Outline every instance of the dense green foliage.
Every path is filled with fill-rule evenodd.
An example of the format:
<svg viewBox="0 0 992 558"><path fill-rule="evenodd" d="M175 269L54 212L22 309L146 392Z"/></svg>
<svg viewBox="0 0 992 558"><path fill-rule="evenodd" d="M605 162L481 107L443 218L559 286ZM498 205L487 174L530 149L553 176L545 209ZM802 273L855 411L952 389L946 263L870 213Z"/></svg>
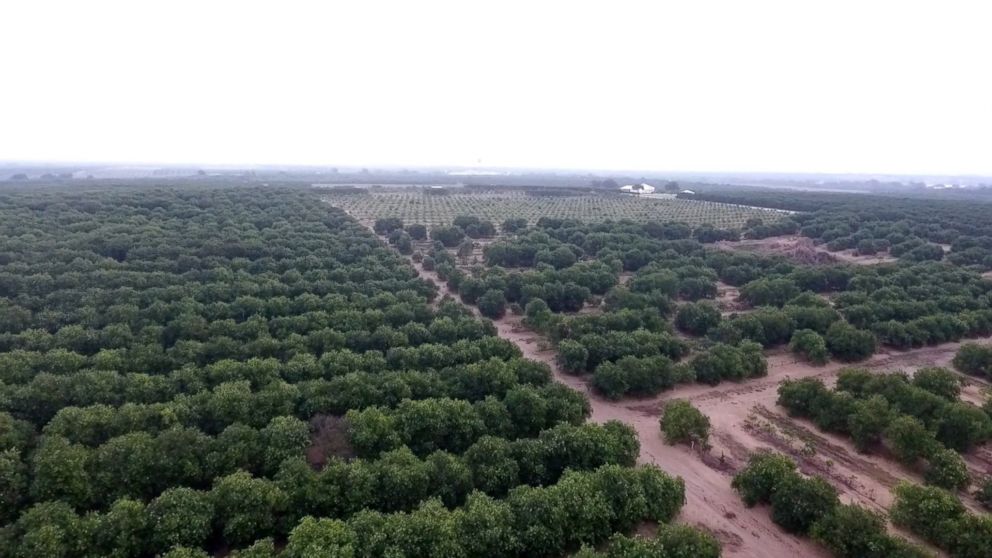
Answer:
<svg viewBox="0 0 992 558"><path fill-rule="evenodd" d="M711 304L703 302L697 303L688 303L680 306L675 316L675 325L682 331L695 335L704 335L711 329L717 326L721 319L721 315L718 309Z"/></svg>
<svg viewBox="0 0 992 558"><path fill-rule="evenodd" d="M662 525L652 539L616 535L609 540L605 551L597 552L589 546L585 546L572 558L719 558L721 548L718 540L712 534L680 525Z"/></svg>
<svg viewBox="0 0 992 558"><path fill-rule="evenodd" d="M810 536L839 558L922 558L929 555L925 551L887 533L883 517L857 505L842 505L834 488L820 477L804 477L795 470L795 465L787 456L769 452L753 454L747 466L734 477L732 485L749 508L759 504L770 504L772 520L791 533Z"/></svg>
<svg viewBox="0 0 992 558"><path fill-rule="evenodd" d="M666 403L660 421L660 427L667 443L671 444L682 443L699 443L704 445L708 442L710 424L709 419L688 401L684 400L673 400Z"/></svg>
<svg viewBox="0 0 992 558"><path fill-rule="evenodd" d="M953 373L943 369L927 368L919 370L912 380L902 373L879 374L851 368L840 372L835 390L828 390L819 379L787 380L780 385L778 403L786 408L791 415L811 418L821 429L851 435L857 447L863 451L871 451L882 441L897 459L910 466L926 461L925 478L928 483L950 489L964 489L970 482L967 468L958 452L964 452L992 438L992 418L983 410L958 399L959 385Z"/></svg>
<svg viewBox="0 0 992 558"><path fill-rule="evenodd" d="M965 343L960 347L953 360L954 367L962 372L972 375L992 379L992 346L975 344L976 343Z"/></svg>
<svg viewBox="0 0 992 558"><path fill-rule="evenodd" d="M963 504L952 494L939 488L902 483L894 489L896 498L889 514L894 524L904 527L946 551L954 558L979 558L987 555L992 545L992 517L988 514L970 514Z"/></svg>
<svg viewBox="0 0 992 558"><path fill-rule="evenodd" d="M794 332L789 344L789 349L793 352L801 355L808 361L813 364L822 365L828 361L830 354L825 341L822 336L815 331L808 329L801 329Z"/></svg>
<svg viewBox="0 0 992 558"><path fill-rule="evenodd" d="M751 456L747 466L736 475L732 482L732 486L741 496L746 506L751 507L760 504L770 504L774 490L786 477L795 474L795 464L787 457L781 454L769 452L760 452Z"/></svg>
<svg viewBox="0 0 992 558"><path fill-rule="evenodd" d="M620 424L583 424L590 408L583 396L551 381L549 367L522 359L516 346L495 336L495 328L452 301L430 306L437 289L421 280L403 258L345 214L320 202L314 191L288 188L97 187L85 190L9 190L0 192L0 541L1 556L203 556L236 549L239 556L388 556L559 556L632 529L640 521L670 521L684 500L682 483L653 468L632 468L640 449L634 431ZM373 225L399 252L409 253L427 230L386 217ZM469 218L438 235L441 242L496 232L491 223ZM500 315L502 290L478 293L488 315ZM681 346L659 337L644 357L681 352ZM452 258L436 247L420 261L453 270Z"/></svg>

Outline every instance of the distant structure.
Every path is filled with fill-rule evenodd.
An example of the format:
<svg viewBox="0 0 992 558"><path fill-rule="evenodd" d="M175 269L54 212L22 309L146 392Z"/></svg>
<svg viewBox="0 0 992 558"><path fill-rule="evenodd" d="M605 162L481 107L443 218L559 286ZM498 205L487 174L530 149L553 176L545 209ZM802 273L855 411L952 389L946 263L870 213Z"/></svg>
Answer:
<svg viewBox="0 0 992 558"><path fill-rule="evenodd" d="M687 194L694 194L696 193L692 190L686 189L684 190L682 190L678 193Z"/></svg>
<svg viewBox="0 0 992 558"><path fill-rule="evenodd" d="M651 194L655 192L655 187L644 183L640 183L642 184L626 185L620 187L620 192L634 195Z"/></svg>

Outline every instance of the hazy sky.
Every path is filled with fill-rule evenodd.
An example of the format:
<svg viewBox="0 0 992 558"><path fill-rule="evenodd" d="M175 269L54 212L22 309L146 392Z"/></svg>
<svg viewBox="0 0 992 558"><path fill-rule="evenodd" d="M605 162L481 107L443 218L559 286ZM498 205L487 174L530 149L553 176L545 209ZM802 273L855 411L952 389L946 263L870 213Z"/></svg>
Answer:
<svg viewBox="0 0 992 558"><path fill-rule="evenodd" d="M0 3L0 160L76 160L223 163L455 165L652 169L660 170L992 173L992 47L988 41L992 7L988 2L844 0L622 2L618 1L350 1L330 2L10 0Z"/></svg>

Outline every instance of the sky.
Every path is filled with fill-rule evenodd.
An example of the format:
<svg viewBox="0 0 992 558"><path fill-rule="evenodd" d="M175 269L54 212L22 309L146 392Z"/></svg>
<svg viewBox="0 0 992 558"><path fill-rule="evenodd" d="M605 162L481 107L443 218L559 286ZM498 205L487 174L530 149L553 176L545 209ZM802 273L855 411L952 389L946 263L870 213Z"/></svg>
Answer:
<svg viewBox="0 0 992 558"><path fill-rule="evenodd" d="M231 164L379 165L714 171L992 174L992 49L987 41L992 5L983 1L791 0L667 1L355 1L195 1L11 0L0 3L0 160Z"/></svg>

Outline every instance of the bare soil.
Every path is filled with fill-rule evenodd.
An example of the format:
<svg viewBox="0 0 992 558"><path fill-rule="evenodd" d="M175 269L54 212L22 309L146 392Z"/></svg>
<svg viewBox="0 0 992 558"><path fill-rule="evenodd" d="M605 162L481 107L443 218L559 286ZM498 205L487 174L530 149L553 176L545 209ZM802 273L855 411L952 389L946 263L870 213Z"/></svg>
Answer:
<svg viewBox="0 0 992 558"><path fill-rule="evenodd" d="M739 299L740 293L739 288L729 285L718 280L717 285L717 294L714 301L724 317L736 313L742 313L748 311L748 305Z"/></svg>
<svg viewBox="0 0 992 558"><path fill-rule="evenodd" d="M316 470L322 469L330 457L338 457L346 459L354 457L354 452L348 440L347 431L347 420L343 417L330 415L318 414L311 418L309 425L311 433L311 442L306 451L307 462Z"/></svg>
<svg viewBox="0 0 992 558"><path fill-rule="evenodd" d="M784 235L759 239L748 239L737 241L720 241L714 244L717 248L735 251L743 251L772 256L780 256L799 263L811 265L841 262L864 265L868 265L895 262L896 258L884 253L872 255L858 255L854 249L839 251L830 251L823 247L816 245L812 239L796 235Z"/></svg>

